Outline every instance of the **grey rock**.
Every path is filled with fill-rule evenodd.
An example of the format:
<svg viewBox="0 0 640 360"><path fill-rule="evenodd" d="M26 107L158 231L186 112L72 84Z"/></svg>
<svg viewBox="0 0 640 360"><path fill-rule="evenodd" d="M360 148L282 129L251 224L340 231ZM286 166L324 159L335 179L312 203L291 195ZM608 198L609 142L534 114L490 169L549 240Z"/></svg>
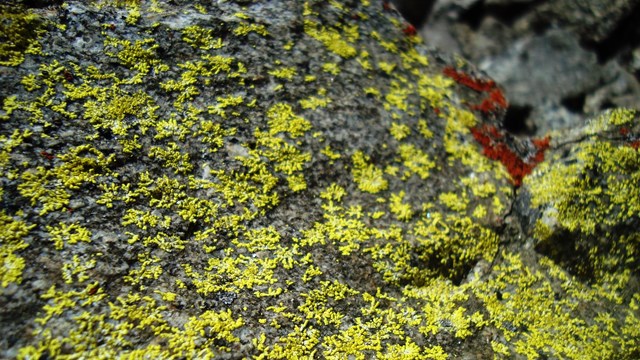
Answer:
<svg viewBox="0 0 640 360"><path fill-rule="evenodd" d="M535 20L541 22L549 22L552 26L567 27L579 34L581 40L596 43L600 43L612 36L618 27L631 16L638 12L639 0L600 0L588 1L562 0L548 2L540 6L536 11ZM617 36L626 36L623 32Z"/></svg>
<svg viewBox="0 0 640 360"><path fill-rule="evenodd" d="M422 32L425 39L443 51L459 52L485 70L506 87L512 110L507 118L518 124L509 126L518 132L542 135L548 130L578 125L597 112L613 106L628 106L637 108L639 70L634 65L633 52L640 38L636 25L640 17L639 2L635 0L603 1L523 1L497 0L460 4L456 1L440 1Z"/></svg>
<svg viewBox="0 0 640 360"><path fill-rule="evenodd" d="M578 118L574 116L560 116L554 111L549 112L541 109L558 108L564 99L580 96L591 92L597 88L605 76L604 69L598 64L595 54L582 49L575 38L565 31L552 31L543 35L519 40L515 43L501 55L487 59L479 64L480 68L493 76L505 89L511 104L515 106L536 109L534 113L537 124L546 129L561 128L565 126L576 126ZM584 109L577 109L577 113L582 113ZM557 119L563 119L561 124L557 123Z"/></svg>
<svg viewBox="0 0 640 360"><path fill-rule="evenodd" d="M639 295L629 273L638 270L635 232L640 206L635 206L638 153L633 151L640 124L634 113L605 114L609 125L566 143L562 132L552 138L516 138L503 128L506 104L501 86L463 58L431 50L405 31L403 20L372 1L235 1L199 2L181 0L170 2L117 2L97 4L69 0L64 6L15 11L17 23L35 13L42 17L42 31L34 35L0 29L3 36L23 42L30 51L2 71L0 135L0 285L0 357L7 358L146 358L397 358L404 356L463 359L524 356L630 358L638 352ZM608 228L595 228L587 242L615 233L613 257L600 247L590 263L608 265L591 278L574 270L554 241L568 229L560 220L546 234L534 231L539 219L551 218L561 196L544 198L551 167L582 159L574 153L598 138L617 146L614 159L599 151L606 165L597 182L625 180L627 186L607 188L617 208L610 212L609 203L587 204L588 219L606 219ZM592 168L584 166L566 179L588 179ZM494 18L484 25L496 29L507 26ZM554 99L541 97L542 106L558 106ZM598 183L580 189L595 194ZM573 232L570 241L582 243L581 235Z"/></svg>
<svg viewBox="0 0 640 360"><path fill-rule="evenodd" d="M421 26L429 15L434 4L437 0L391 0L400 13L411 23L416 26Z"/></svg>

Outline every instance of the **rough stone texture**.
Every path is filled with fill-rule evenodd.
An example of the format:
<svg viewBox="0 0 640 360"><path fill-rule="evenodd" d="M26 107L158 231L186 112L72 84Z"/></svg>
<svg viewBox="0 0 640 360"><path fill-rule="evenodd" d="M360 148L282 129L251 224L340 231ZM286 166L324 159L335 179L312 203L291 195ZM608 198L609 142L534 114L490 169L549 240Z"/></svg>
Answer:
<svg viewBox="0 0 640 360"><path fill-rule="evenodd" d="M640 108L640 72L634 61L640 41L640 2L636 0L596 1L576 1L572 0L544 1L497 0L481 1L440 0L422 32L430 45L439 47L443 51L459 52L504 86L513 106L506 119L507 127L522 134L541 136L554 129L563 129L580 126L600 111L615 107Z"/></svg>
<svg viewBox="0 0 640 360"><path fill-rule="evenodd" d="M545 124L550 124L559 128L567 128L580 124L580 116L571 112L556 119L546 119L549 114L557 117L557 112L563 108L561 100L578 98L586 92L591 93L605 81L607 69L599 65L595 54L581 48L577 40L564 30L546 32L544 35L523 39L515 42L501 55L484 60L480 65L487 73L494 74L493 78L504 87L509 96L510 106L531 111L528 118L537 120L541 127L537 132L546 133L550 130ZM555 111L549 111L549 107L556 107Z"/></svg>
<svg viewBox="0 0 640 360"><path fill-rule="evenodd" d="M610 358L633 359L640 355L640 292L636 276L639 257L639 118L633 110L617 110L597 116L588 127L537 138L517 138L503 129L508 103L500 87L464 59L428 50L393 11L368 1L277 1L207 2L70 1L62 5L27 10L17 5L1 5L0 166L1 170L0 251L0 356L7 358L359 358ZM585 256L573 261L571 250Z"/></svg>
<svg viewBox="0 0 640 360"><path fill-rule="evenodd" d="M596 44L602 43L610 40L613 35L624 35L615 33L625 27L627 22L637 17L636 13L639 9L640 1L636 0L589 1L563 0L559 1L547 2L541 5L536 15L536 21L543 23L548 22L552 25L570 28L578 34L582 40Z"/></svg>

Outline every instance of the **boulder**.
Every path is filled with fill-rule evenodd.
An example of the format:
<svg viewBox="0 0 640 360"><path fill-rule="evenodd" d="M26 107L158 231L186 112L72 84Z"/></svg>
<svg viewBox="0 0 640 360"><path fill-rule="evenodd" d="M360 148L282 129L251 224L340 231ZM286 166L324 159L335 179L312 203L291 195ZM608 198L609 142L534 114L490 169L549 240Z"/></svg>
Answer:
<svg viewBox="0 0 640 360"><path fill-rule="evenodd" d="M247 1L195 2L181 1L71 1L33 9L29 3L1 4L0 113L0 260L0 358L352 358L425 359L514 357L635 358L640 353L640 293L635 275L638 268L638 115L623 109L602 114L578 135L559 132L533 138L515 137L503 125L509 103L500 85L463 59L428 49L393 9L368 1Z"/></svg>

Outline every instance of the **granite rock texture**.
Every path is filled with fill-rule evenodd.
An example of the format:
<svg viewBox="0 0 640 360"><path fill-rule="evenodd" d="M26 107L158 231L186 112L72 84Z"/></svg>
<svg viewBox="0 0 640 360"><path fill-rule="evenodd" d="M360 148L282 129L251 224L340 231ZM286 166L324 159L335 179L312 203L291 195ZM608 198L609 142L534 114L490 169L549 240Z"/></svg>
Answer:
<svg viewBox="0 0 640 360"><path fill-rule="evenodd" d="M29 2L0 5L0 70L2 85L0 92L0 236L0 358L257 358L398 359L495 358L637 358L640 354L638 194L640 121L635 111L622 109L602 113L584 127L527 138L512 136L503 125L509 102L500 85L460 57L429 50L392 9L370 1L114 1L49 3L35 7Z"/></svg>

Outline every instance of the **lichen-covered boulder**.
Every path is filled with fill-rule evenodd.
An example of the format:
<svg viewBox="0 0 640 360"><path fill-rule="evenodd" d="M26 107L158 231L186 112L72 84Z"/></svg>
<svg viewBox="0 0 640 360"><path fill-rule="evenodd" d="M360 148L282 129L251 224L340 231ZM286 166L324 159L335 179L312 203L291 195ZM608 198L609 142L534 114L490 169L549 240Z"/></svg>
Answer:
<svg viewBox="0 0 640 360"><path fill-rule="evenodd" d="M598 275L575 272L565 254L544 250L563 227L577 245L581 235L555 214L572 195L552 189L564 154L557 136L518 140L503 130L500 122L508 103L499 86L464 61L429 51L392 9L371 1L235 1L219 2L69 1L61 5L29 10L18 4L1 5L0 50L0 165L1 171L0 250L0 355L9 358L389 358L507 357L632 358L639 354L639 293L630 273L637 270L637 206L623 200L637 195L637 119L631 111L604 114L601 121L615 124L623 139L608 143L616 157L608 158L604 150L584 163L627 161L624 171L596 164L612 195L591 207L624 239L596 250L592 261L618 259L618 266L597 263ZM599 126L591 135L607 137L608 130ZM620 255L603 256L609 248L620 249Z"/></svg>
<svg viewBox="0 0 640 360"><path fill-rule="evenodd" d="M551 258L576 277L616 291L611 293L611 297L619 297L618 302L633 296L640 284L637 271L640 264L640 232L640 158L638 151L640 140L637 136L640 128L636 111L617 108L591 120L587 126L564 134L548 154L551 159L538 167L532 176L528 177L517 201L522 211L521 219L539 252Z"/></svg>

